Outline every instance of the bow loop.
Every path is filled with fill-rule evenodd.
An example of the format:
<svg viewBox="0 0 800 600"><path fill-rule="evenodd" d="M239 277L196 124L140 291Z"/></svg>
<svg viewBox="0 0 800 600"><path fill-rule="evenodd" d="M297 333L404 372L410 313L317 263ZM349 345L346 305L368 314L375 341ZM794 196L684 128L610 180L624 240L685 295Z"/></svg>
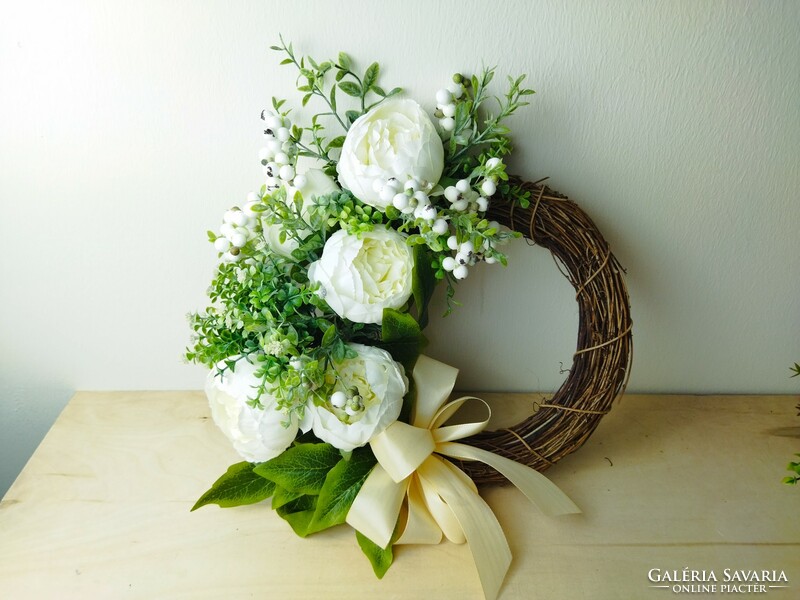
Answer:
<svg viewBox="0 0 800 600"><path fill-rule="evenodd" d="M350 525L381 547L388 546L398 522L400 534L396 543L438 543L443 535L453 542L468 542L486 599L495 599L510 564L511 555L501 528L490 508L480 496L474 483L465 473L441 456L464 460L478 460L494 468L504 475L547 515L580 512L571 500L544 476L528 467L484 450L455 442L482 431L488 424L491 411L483 399L465 397L446 403L453 389L458 371L454 368L420 355L413 373L417 394L411 425L397 421L369 441L378 462L355 498L346 519ZM443 426L467 400L483 402L488 414L484 421ZM406 508L404 522L399 522L403 504Z"/></svg>

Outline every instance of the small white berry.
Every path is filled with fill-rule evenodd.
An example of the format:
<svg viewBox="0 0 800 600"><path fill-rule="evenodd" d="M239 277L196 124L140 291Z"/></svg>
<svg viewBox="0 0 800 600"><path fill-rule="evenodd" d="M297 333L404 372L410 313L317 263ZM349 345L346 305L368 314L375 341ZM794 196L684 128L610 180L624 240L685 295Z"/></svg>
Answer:
<svg viewBox="0 0 800 600"><path fill-rule="evenodd" d="M468 267L465 265L458 265L453 271L453 275L456 279L460 280L465 279L468 275Z"/></svg>
<svg viewBox="0 0 800 600"><path fill-rule="evenodd" d="M379 196L382 202L388 204L393 198L396 192L397 191L388 185L384 185L379 194Z"/></svg>
<svg viewBox="0 0 800 600"><path fill-rule="evenodd" d="M278 140L282 142L286 142L290 137L290 130L285 127L280 127L276 132L276 136Z"/></svg>
<svg viewBox="0 0 800 600"><path fill-rule="evenodd" d="M272 158L272 152L266 147L262 147L259 151L259 160L263 162L268 161Z"/></svg>
<svg viewBox="0 0 800 600"><path fill-rule="evenodd" d="M230 236L230 240L233 247L239 248L243 247L246 243L247 239L245 235L241 233L237 232Z"/></svg>
<svg viewBox="0 0 800 600"><path fill-rule="evenodd" d="M220 232L224 237L229 238L232 236L235 231L234 227L229 223L223 223L220 228Z"/></svg>
<svg viewBox="0 0 800 600"><path fill-rule="evenodd" d="M419 206L415 211L415 217L423 219L427 221L433 221L437 216L437 211L432 205L428 204Z"/></svg>
<svg viewBox="0 0 800 600"><path fill-rule="evenodd" d="M290 164L285 164L280 168L279 173L280 178L285 181L289 181L293 179L295 175L295 170Z"/></svg>
<svg viewBox="0 0 800 600"><path fill-rule="evenodd" d="M445 117L447 118L440 119L439 123L443 130L448 131L453 131L455 127L455 120L451 117Z"/></svg>
<svg viewBox="0 0 800 600"><path fill-rule="evenodd" d="M247 216L241 211L233 211L233 216L231 222L234 226L241 227L247 222Z"/></svg>
<svg viewBox="0 0 800 600"><path fill-rule="evenodd" d="M453 271L458 265L453 257L447 257L443 259L442 264L443 269L449 272Z"/></svg>
<svg viewBox="0 0 800 600"><path fill-rule="evenodd" d="M470 257L469 253L464 252L460 251L456 253L455 258L456 263L460 265L464 265L468 264Z"/></svg>
<svg viewBox="0 0 800 600"><path fill-rule="evenodd" d="M265 184L268 189L274 189L280 186L280 182L278 178L273 176L270 176L265 179Z"/></svg>
<svg viewBox="0 0 800 600"><path fill-rule="evenodd" d="M446 220L439 218L433 223L432 230L438 235L444 235L448 230L448 225Z"/></svg>
<svg viewBox="0 0 800 600"><path fill-rule="evenodd" d="M487 198L483 197L479 197L476 202L477 204L478 210L481 212L485 212L488 208L489 202Z"/></svg>
<svg viewBox="0 0 800 600"><path fill-rule="evenodd" d="M494 157L489 159L486 163L486 167L489 169L493 169L501 165L502 164L502 160L498 157Z"/></svg>
<svg viewBox="0 0 800 600"><path fill-rule="evenodd" d="M404 193L398 193L392 198L392 203L394 207L401 211L405 209L409 206L409 197Z"/></svg>
<svg viewBox="0 0 800 600"><path fill-rule="evenodd" d="M273 131L273 133L277 130L282 127L282 121L280 117L272 115L265 119L265 123L268 128Z"/></svg>
<svg viewBox="0 0 800 600"><path fill-rule="evenodd" d="M414 192L418 191L420 188L419 184L416 179L409 179L404 185L404 189L407 190L411 190Z"/></svg>
<svg viewBox="0 0 800 600"><path fill-rule="evenodd" d="M453 186L448 186L444 191L444 195L447 200L452 203L458 200L459 193L457 189Z"/></svg>
<svg viewBox="0 0 800 600"><path fill-rule="evenodd" d="M399 180L394 177L392 177L387 180L384 187L388 187L392 189L395 193L399 191L401 189L401 185L399 181Z"/></svg>
<svg viewBox="0 0 800 600"><path fill-rule="evenodd" d="M452 93L447 88L443 88L438 90L436 94L436 100L439 105L445 105L451 103L453 99Z"/></svg>
<svg viewBox="0 0 800 600"><path fill-rule="evenodd" d="M297 189L301 190L306 187L307 183L307 179L305 175L296 175L293 180L293 184Z"/></svg>
<svg viewBox="0 0 800 600"><path fill-rule="evenodd" d="M455 116L456 110L456 104L448 104L441 107L441 111L444 117L451 118Z"/></svg>
<svg viewBox="0 0 800 600"><path fill-rule="evenodd" d="M495 194L496 190L496 184L491 179L487 179L483 181L481 186L481 190L485 196L491 196Z"/></svg>
<svg viewBox="0 0 800 600"><path fill-rule="evenodd" d="M457 242L457 237L454 235L448 238L447 243L448 248L452 250L457 250L459 247L458 240Z"/></svg>
<svg viewBox="0 0 800 600"><path fill-rule="evenodd" d="M219 237L215 240L214 245L215 249L219 252L227 252L230 247L230 242L227 238L223 237Z"/></svg>
<svg viewBox="0 0 800 600"><path fill-rule="evenodd" d="M468 179L462 179L457 182L455 186L458 192L462 193L466 193L471 188L470 184Z"/></svg>
<svg viewBox="0 0 800 600"><path fill-rule="evenodd" d="M428 195L423 191L419 190L419 191L414 192L413 196L417 201L418 203L423 204L431 204Z"/></svg>
<svg viewBox="0 0 800 600"><path fill-rule="evenodd" d="M334 392L330 398L331 405L337 408L341 408L345 406L347 402L347 397L345 393L341 391L336 391L338 392Z"/></svg>
<svg viewBox="0 0 800 600"><path fill-rule="evenodd" d="M453 82L447 86L452 95L456 99L460 99L463 94L463 86L458 83Z"/></svg>
<svg viewBox="0 0 800 600"><path fill-rule="evenodd" d="M282 151L283 145L281 142L276 139L271 139L266 142L266 148L273 157L277 154Z"/></svg>
<svg viewBox="0 0 800 600"><path fill-rule="evenodd" d="M470 253L474 252L474 244L470 241L469 240L464 242L459 246L459 250L464 253Z"/></svg>
<svg viewBox="0 0 800 600"><path fill-rule="evenodd" d="M488 264L493 264L497 262L497 260L495 257L491 256L486 256L484 259L484 261Z"/></svg>
<svg viewBox="0 0 800 600"><path fill-rule="evenodd" d="M275 158L275 162L279 165L285 165L289 164L290 160L286 153L282 152L280 152L276 154Z"/></svg>
<svg viewBox="0 0 800 600"><path fill-rule="evenodd" d="M452 204L452 209L458 211L463 211L467 209L469 204L468 200L462 198L458 200Z"/></svg>

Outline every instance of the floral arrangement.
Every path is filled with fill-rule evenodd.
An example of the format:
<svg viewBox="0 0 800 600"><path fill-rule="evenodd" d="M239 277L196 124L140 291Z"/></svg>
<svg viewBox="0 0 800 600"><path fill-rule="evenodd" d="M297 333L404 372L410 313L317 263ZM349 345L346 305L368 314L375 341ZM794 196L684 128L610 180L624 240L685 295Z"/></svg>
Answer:
<svg viewBox="0 0 800 600"><path fill-rule="evenodd" d="M448 402L458 370L421 355L429 303L437 283L446 286L447 312L453 310L456 284L480 263L507 263L501 244L516 235L485 216L496 194L525 208L530 193L509 182L504 157L511 152L510 130L504 123L534 91L523 87L524 76L509 79L505 96L492 96L493 68L469 77L458 73L436 94L433 118L414 100L401 98L402 89L380 87L377 62L361 73L346 54L321 62L299 56L281 40L282 63L296 67L303 108L313 100L323 107L304 127L292 122L284 100L274 98L262 115L265 143L260 153L265 185L225 213L219 232L208 232L220 259L209 292L210 306L190 316L193 338L185 357L211 369L206 386L212 417L244 461L231 466L196 503L193 510L212 502L226 508L271 499L272 508L302 537L346 522L356 530L357 541L380 578L392 563L394 545L408 543L469 542L486 596L496 597L511 558L502 530L470 479L448 458L460 461L480 460L503 474L547 514L578 512L573 503L539 473L513 461L456 441L481 431L489 421L450 426L444 423L471 397Z"/></svg>

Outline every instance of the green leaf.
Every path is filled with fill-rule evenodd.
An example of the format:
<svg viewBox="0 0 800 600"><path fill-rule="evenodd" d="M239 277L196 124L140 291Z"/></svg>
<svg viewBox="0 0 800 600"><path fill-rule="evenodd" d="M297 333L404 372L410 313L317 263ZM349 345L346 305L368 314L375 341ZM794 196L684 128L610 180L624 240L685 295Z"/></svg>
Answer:
<svg viewBox="0 0 800 600"><path fill-rule="evenodd" d="M257 503L270 497L275 489L275 484L259 475L255 471L256 465L248 462L240 462L229 467L224 475L217 479L210 489L204 493L191 509L193 511L208 504L217 504L221 507L231 507Z"/></svg>
<svg viewBox="0 0 800 600"><path fill-rule="evenodd" d="M339 451L329 444L299 444L290 448L275 458L256 467L255 472L262 477L266 478L288 491L306 494L318 494L322 488L328 473L341 458Z"/></svg>
<svg viewBox="0 0 800 600"><path fill-rule="evenodd" d="M297 492L291 492L277 485L272 496L272 503L271 505L273 509L278 509L296 500L304 495Z"/></svg>
<svg viewBox="0 0 800 600"><path fill-rule="evenodd" d="M358 544L362 551L367 557L372 565L373 571L378 579L382 579L393 562L392 541L386 548L382 548L356 530L356 536Z"/></svg>
<svg viewBox="0 0 800 600"><path fill-rule="evenodd" d="M350 70L351 64L350 58L345 52L340 52L338 56L338 65L346 70Z"/></svg>
<svg viewBox="0 0 800 600"><path fill-rule="evenodd" d="M314 516L309 526L308 533L319 531L345 522L347 514L355 498L368 475L377 461L369 448L365 447L354 450L349 460L342 459L328 474L324 485L320 491Z"/></svg>
<svg viewBox="0 0 800 600"><path fill-rule="evenodd" d="M354 82L350 81L341 81L338 85L341 90L346 94L353 97L361 97L362 91L361 86Z"/></svg>
<svg viewBox="0 0 800 600"><path fill-rule="evenodd" d="M376 61L367 68L363 80L363 85L364 93L370 89L376 82L378 78L379 72L379 65Z"/></svg>
<svg viewBox="0 0 800 600"><path fill-rule="evenodd" d="M342 147L345 140L345 136L339 136L337 137L332 139L327 147L332 148L340 148Z"/></svg>
<svg viewBox="0 0 800 600"><path fill-rule="evenodd" d="M322 342L322 346L327 346L331 344L336 338L336 329L335 325L331 324L326 330L323 335Z"/></svg>
<svg viewBox="0 0 800 600"><path fill-rule="evenodd" d="M277 514L289 523L296 535L303 538L310 534L309 527L314 515L317 504L317 496L305 495L276 509Z"/></svg>
<svg viewBox="0 0 800 600"><path fill-rule="evenodd" d="M360 113L354 110L349 110L345 113L349 123L351 124L356 121L359 117Z"/></svg>
<svg viewBox="0 0 800 600"><path fill-rule="evenodd" d="M414 246L413 252L414 254L414 266L412 274L412 291L417 314L417 319L420 329L424 329L428 321L428 305L437 284L437 280L432 263L433 257L425 245Z"/></svg>
<svg viewBox="0 0 800 600"><path fill-rule="evenodd" d="M428 342L422 334L420 327L414 317L407 313L402 313L394 309L385 308L383 312L382 330L380 347L388 351L396 361L400 362L406 369L410 373L422 349Z"/></svg>

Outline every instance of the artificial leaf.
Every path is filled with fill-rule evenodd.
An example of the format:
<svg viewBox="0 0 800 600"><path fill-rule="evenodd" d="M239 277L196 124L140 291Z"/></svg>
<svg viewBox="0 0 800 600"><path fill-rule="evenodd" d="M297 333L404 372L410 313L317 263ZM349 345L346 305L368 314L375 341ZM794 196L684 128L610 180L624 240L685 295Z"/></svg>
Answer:
<svg viewBox="0 0 800 600"><path fill-rule="evenodd" d="M349 460L342 459L328 474L324 485L320 491L314 516L309 526L308 533L313 533L343 523L354 500L369 473L377 461L369 448L365 447L354 450Z"/></svg>
<svg viewBox="0 0 800 600"><path fill-rule="evenodd" d="M400 312L394 309L385 308L383 313L381 341L378 345L389 352L396 361L402 363L407 372L411 372L418 356L428 341L422 333L419 325L412 315Z"/></svg>
<svg viewBox="0 0 800 600"><path fill-rule="evenodd" d="M361 86L351 81L341 81L338 85L341 90L346 94L353 97L361 97Z"/></svg>
<svg viewBox="0 0 800 600"><path fill-rule="evenodd" d="M291 492L280 486L276 486L272 498L272 508L275 509L281 508L289 503L294 501L304 495L304 494L297 492Z"/></svg>
<svg viewBox="0 0 800 600"><path fill-rule="evenodd" d="M271 460L257 466L255 472L288 491L306 494L318 494L322 488L328 473L341 458L339 451L329 444L297 444Z"/></svg>
<svg viewBox="0 0 800 600"><path fill-rule="evenodd" d="M350 58L345 52L340 52L338 56L338 65L344 69L349 71L351 64Z"/></svg>
<svg viewBox="0 0 800 600"><path fill-rule="evenodd" d="M373 571L378 579L382 579L385 574L393 562L392 542L385 548L380 547L358 531L356 531L356 536L359 547L369 560L372 565Z"/></svg>
<svg viewBox="0 0 800 600"><path fill-rule="evenodd" d="M304 495L276 509L276 513L288 523L292 528L296 535L303 538L310 534L309 527L314 515L317 502L317 496Z"/></svg>
<svg viewBox="0 0 800 600"><path fill-rule="evenodd" d="M378 78L379 72L379 65L376 61L367 68L363 80L363 88L365 93L375 84Z"/></svg>
<svg viewBox="0 0 800 600"><path fill-rule="evenodd" d="M221 507L231 507L256 503L269 498L275 490L275 484L257 474L253 468L257 466L248 462L240 462L229 467L224 475L217 479L210 489L202 495L191 509L193 511L207 504L217 504Z"/></svg>
<svg viewBox="0 0 800 600"><path fill-rule="evenodd" d="M420 329L424 329L428 321L428 304L434 292L437 282L435 271L432 264L432 256L425 245L414 246L414 267L412 273L412 291L417 313L417 319Z"/></svg>

